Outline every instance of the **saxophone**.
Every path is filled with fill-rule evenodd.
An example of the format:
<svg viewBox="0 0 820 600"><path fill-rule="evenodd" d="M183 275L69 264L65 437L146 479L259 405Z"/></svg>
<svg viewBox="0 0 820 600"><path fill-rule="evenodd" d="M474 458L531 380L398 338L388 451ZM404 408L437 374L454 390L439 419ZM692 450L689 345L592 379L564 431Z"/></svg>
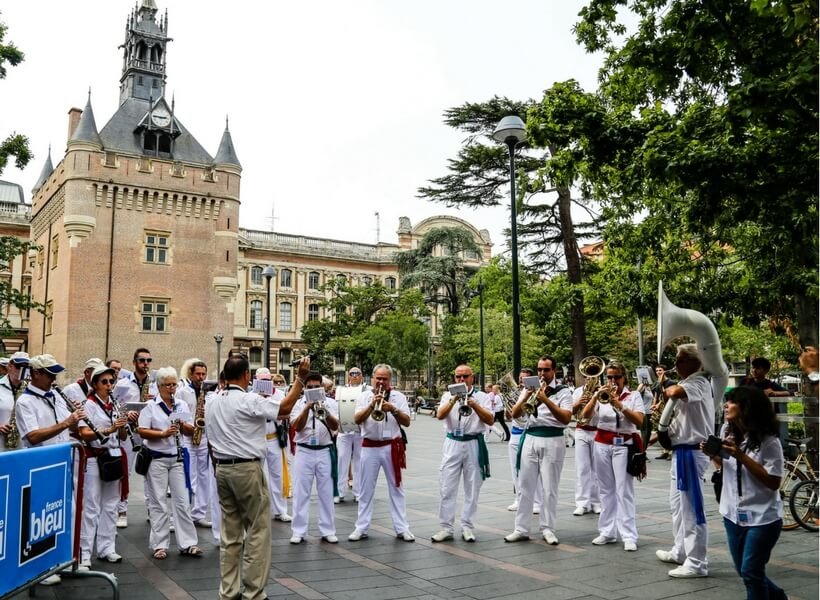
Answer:
<svg viewBox="0 0 820 600"><path fill-rule="evenodd" d="M205 386L201 383L197 398L194 424L195 426L195 430L192 436L192 443L195 447L200 445L205 425L204 411L205 409Z"/></svg>
<svg viewBox="0 0 820 600"><path fill-rule="evenodd" d="M20 380L17 389L14 394L12 408L8 423L9 431L6 435L5 440L5 447L10 450L16 449L19 447L20 439L19 430L16 423L16 402L26 387L28 380Z"/></svg>

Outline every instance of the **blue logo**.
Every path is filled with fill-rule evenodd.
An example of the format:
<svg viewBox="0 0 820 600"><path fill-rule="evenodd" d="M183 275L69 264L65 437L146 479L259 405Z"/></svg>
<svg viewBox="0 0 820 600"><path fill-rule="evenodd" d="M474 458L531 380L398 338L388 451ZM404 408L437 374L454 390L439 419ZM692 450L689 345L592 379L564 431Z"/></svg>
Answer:
<svg viewBox="0 0 820 600"><path fill-rule="evenodd" d="M21 487L21 508L20 547L19 564L22 565L53 550L57 545L58 536L66 532L67 524L67 506L66 495L68 471L66 462L30 470L29 484Z"/></svg>
<svg viewBox="0 0 820 600"><path fill-rule="evenodd" d="M5 475L0 478L0 562L6 558L7 541L9 536L8 523L9 488L10 475Z"/></svg>

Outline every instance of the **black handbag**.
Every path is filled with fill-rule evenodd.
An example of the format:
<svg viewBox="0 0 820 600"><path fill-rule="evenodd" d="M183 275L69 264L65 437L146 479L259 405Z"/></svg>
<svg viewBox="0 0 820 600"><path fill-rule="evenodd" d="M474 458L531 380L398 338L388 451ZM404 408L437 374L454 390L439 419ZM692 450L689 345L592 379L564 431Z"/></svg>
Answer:
<svg viewBox="0 0 820 600"><path fill-rule="evenodd" d="M106 450L96 457L100 479L107 482L113 481L117 481L123 477L124 473L122 456L112 456L108 450Z"/></svg>
<svg viewBox="0 0 820 600"><path fill-rule="evenodd" d="M628 474L637 478L639 482L646 477L647 456L645 451L638 452L635 444L633 444L628 446L628 456L626 470Z"/></svg>
<svg viewBox="0 0 820 600"><path fill-rule="evenodd" d="M143 476L147 474L150 465L153 458L152 451L145 446L142 446L136 455L134 468L136 473Z"/></svg>

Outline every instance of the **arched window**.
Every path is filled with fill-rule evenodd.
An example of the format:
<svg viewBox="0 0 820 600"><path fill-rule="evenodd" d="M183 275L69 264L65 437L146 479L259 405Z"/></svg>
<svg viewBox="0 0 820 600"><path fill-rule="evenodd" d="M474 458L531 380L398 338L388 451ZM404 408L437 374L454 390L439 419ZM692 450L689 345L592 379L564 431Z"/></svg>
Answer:
<svg viewBox="0 0 820 600"><path fill-rule="evenodd" d="M385 286L386 288L391 290L395 290L397 282L395 277L389 277L385 278Z"/></svg>
<svg viewBox="0 0 820 600"><path fill-rule="evenodd" d="M367 287L371 286L373 282L373 278L369 276L364 276L362 279L362 284Z"/></svg>
<svg viewBox="0 0 820 600"><path fill-rule="evenodd" d="M282 302L279 306L279 325L278 329L282 331L292 331L292 304L289 302Z"/></svg>
<svg viewBox="0 0 820 600"><path fill-rule="evenodd" d="M289 288L293 287L292 284L292 271L289 269L283 269L280 273L280 286L285 288Z"/></svg>
<svg viewBox="0 0 820 600"><path fill-rule="evenodd" d="M255 266L251 268L251 283L255 285L262 285L263 277L262 273L263 269L259 266Z"/></svg>
<svg viewBox="0 0 820 600"><path fill-rule="evenodd" d="M307 321L314 321L319 319L319 304L313 303L308 305L307 316Z"/></svg>
<svg viewBox="0 0 820 600"><path fill-rule="evenodd" d="M310 272L308 275L308 289L315 290L319 289L320 283L320 274L317 272Z"/></svg>
<svg viewBox="0 0 820 600"><path fill-rule="evenodd" d="M347 284L347 279L345 275L343 274L337 274L336 279L338 285L341 286L346 286Z"/></svg>
<svg viewBox="0 0 820 600"><path fill-rule="evenodd" d="M261 300L254 300L250 302L249 323L249 329L261 329L263 324L262 312L263 304Z"/></svg>

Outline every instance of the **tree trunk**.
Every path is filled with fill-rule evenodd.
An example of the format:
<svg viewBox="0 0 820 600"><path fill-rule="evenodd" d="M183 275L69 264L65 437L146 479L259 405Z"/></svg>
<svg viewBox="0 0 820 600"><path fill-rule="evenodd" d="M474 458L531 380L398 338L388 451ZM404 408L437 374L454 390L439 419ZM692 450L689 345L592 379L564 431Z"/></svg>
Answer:
<svg viewBox="0 0 820 600"><path fill-rule="evenodd" d="M587 355L587 346L585 330L584 299L580 287L582 280L581 259L574 231L574 226L571 213L571 197L570 190L566 188L558 188L558 205L564 252L567 268L568 281L573 288L573 301L571 305L570 317L572 336L573 357L575 373L575 381L580 384L583 380L579 370L580 361Z"/></svg>

